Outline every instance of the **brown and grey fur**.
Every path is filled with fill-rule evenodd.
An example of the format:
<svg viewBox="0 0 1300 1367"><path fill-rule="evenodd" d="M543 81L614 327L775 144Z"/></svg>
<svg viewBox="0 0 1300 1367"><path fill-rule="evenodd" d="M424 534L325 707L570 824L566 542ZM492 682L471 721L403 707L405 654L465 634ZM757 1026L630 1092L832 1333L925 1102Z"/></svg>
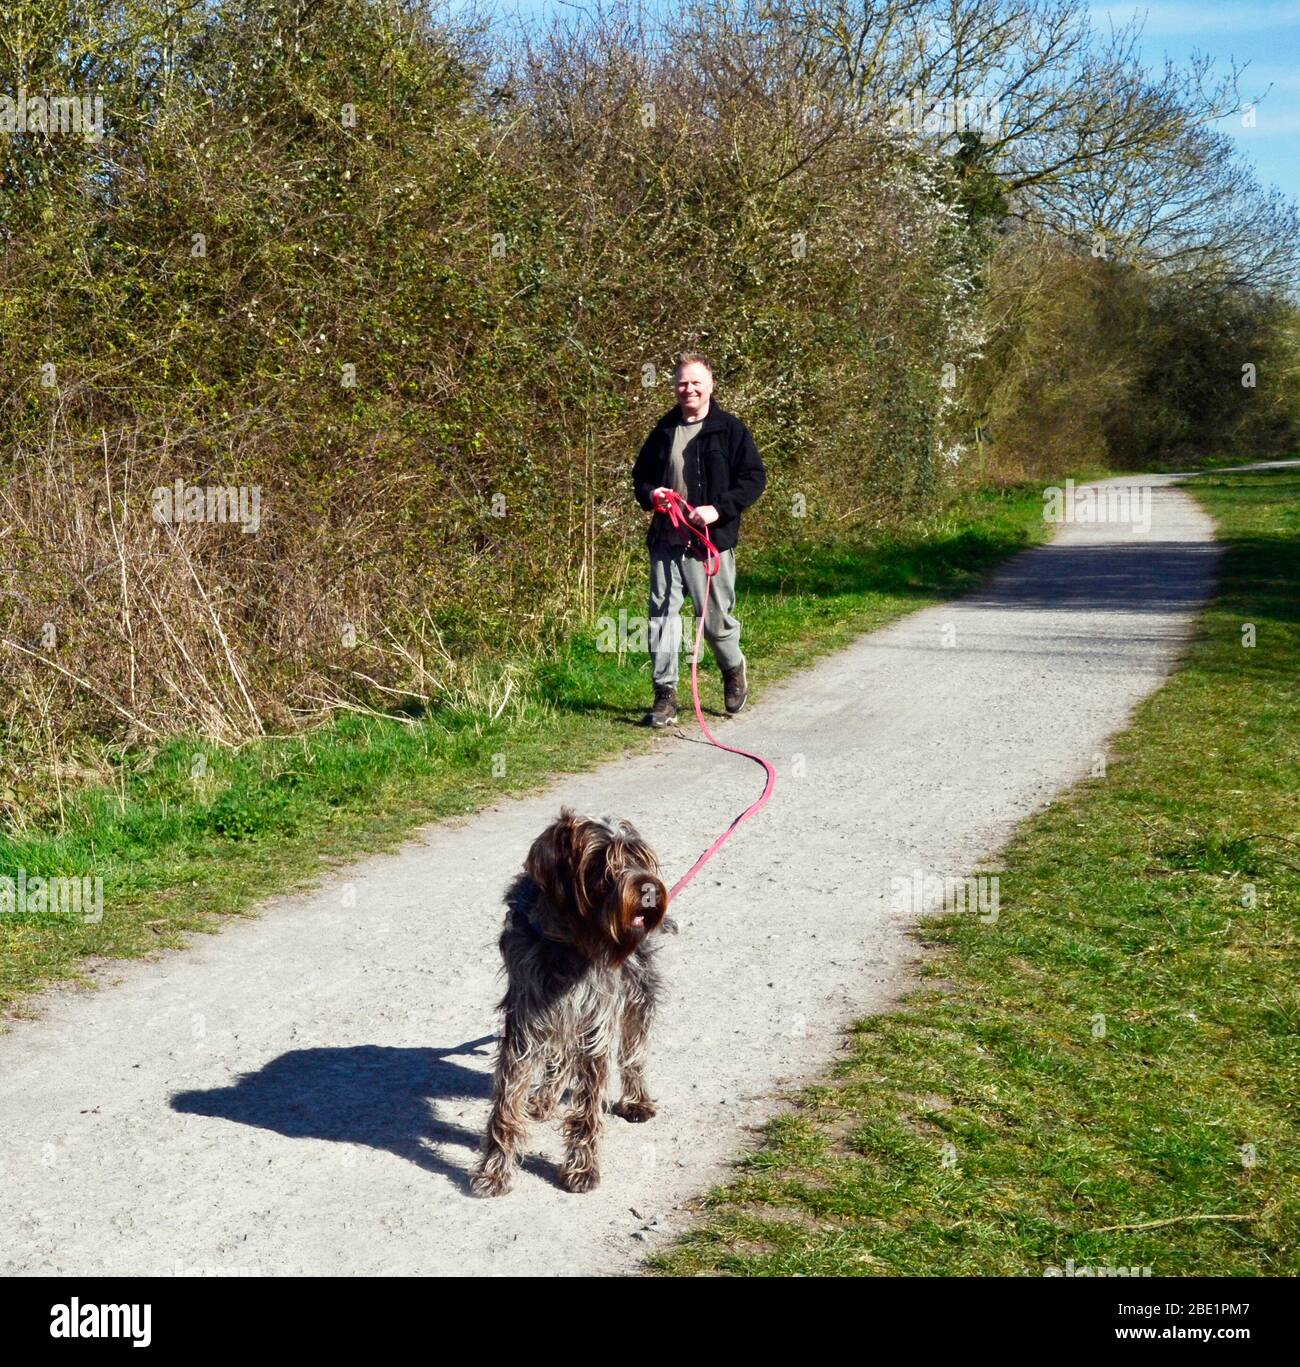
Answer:
<svg viewBox="0 0 1300 1367"><path fill-rule="evenodd" d="M481 1156L472 1176L473 1191L487 1197L508 1192L528 1120L549 1120L568 1087L572 1106L565 1120L564 1185L572 1192L588 1192L599 1183L598 1144L602 1121L602 1101L616 1047L623 1092L613 1110L631 1123L649 1120L656 1112L644 1081L648 1031L662 984L653 960L656 930L676 930L666 915L668 899L656 855L627 821L581 819L563 807L560 816L532 845L524 867L506 892L507 916L499 943L509 984L500 1005L504 1018L496 1065L492 1110Z"/></svg>

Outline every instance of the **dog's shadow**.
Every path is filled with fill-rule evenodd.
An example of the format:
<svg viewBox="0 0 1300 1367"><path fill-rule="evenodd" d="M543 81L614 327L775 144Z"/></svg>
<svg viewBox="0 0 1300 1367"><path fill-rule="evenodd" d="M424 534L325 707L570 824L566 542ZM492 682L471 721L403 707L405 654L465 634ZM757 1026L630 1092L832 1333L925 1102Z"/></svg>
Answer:
<svg viewBox="0 0 1300 1367"><path fill-rule="evenodd" d="M441 1157L443 1146L459 1146L476 1154L483 1134L437 1115L428 1103L448 1103L440 1109L451 1110L457 1099L480 1100L491 1096L493 1075L452 1061L461 1056L491 1058L496 1037L491 1035L449 1048L395 1048L370 1045L296 1050L280 1055L255 1072L241 1075L232 1086L173 1094L169 1102L176 1112L220 1118L272 1131L291 1138L313 1138L364 1145L396 1154L431 1172L440 1173L469 1196L469 1171ZM539 1155L528 1155L521 1167L559 1185L559 1167Z"/></svg>

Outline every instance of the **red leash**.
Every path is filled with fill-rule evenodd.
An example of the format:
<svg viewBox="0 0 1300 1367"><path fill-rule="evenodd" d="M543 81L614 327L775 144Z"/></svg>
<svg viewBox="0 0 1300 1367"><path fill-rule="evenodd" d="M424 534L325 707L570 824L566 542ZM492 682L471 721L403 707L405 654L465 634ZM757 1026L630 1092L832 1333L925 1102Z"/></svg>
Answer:
<svg viewBox="0 0 1300 1367"><path fill-rule="evenodd" d="M717 748L749 758L762 766L767 774L765 787L760 798L735 818L727 829L708 847L689 870L669 891L670 904L728 839L739 825L760 810L770 799L775 783L775 770L770 762L757 755L718 741L706 724L701 706L698 687L698 663L713 579L720 567L720 553L703 526L692 521L697 515L695 508L674 491L665 489L655 500L655 507L668 516L674 528L699 539L706 549L706 590L703 607L700 613L691 665L691 680L696 716L701 729L710 742Z"/></svg>

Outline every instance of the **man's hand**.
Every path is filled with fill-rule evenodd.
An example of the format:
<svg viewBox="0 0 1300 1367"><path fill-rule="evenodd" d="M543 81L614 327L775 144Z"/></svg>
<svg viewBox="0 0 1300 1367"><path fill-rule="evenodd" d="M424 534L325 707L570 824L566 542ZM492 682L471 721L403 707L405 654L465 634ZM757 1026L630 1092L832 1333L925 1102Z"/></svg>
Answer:
<svg viewBox="0 0 1300 1367"><path fill-rule="evenodd" d="M716 508L712 505L699 505L695 510L696 516L706 527L719 519L719 514Z"/></svg>

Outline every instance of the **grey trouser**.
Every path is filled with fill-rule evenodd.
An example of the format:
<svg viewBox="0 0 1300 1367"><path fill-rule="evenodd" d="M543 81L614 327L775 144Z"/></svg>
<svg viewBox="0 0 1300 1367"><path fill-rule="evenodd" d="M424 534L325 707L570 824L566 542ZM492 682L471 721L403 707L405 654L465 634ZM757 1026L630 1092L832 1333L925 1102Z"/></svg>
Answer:
<svg viewBox="0 0 1300 1367"><path fill-rule="evenodd" d="M706 581L705 564L672 547L655 547L650 551L649 646L653 659L653 680L655 685L675 685L678 679L679 651L683 646L680 613L686 588L698 615L704 601ZM704 633L721 670L733 668L745 661L739 645L742 624L733 613L735 602L735 558L733 548L721 552L719 568L712 581ZM694 627L687 647L694 648Z"/></svg>

